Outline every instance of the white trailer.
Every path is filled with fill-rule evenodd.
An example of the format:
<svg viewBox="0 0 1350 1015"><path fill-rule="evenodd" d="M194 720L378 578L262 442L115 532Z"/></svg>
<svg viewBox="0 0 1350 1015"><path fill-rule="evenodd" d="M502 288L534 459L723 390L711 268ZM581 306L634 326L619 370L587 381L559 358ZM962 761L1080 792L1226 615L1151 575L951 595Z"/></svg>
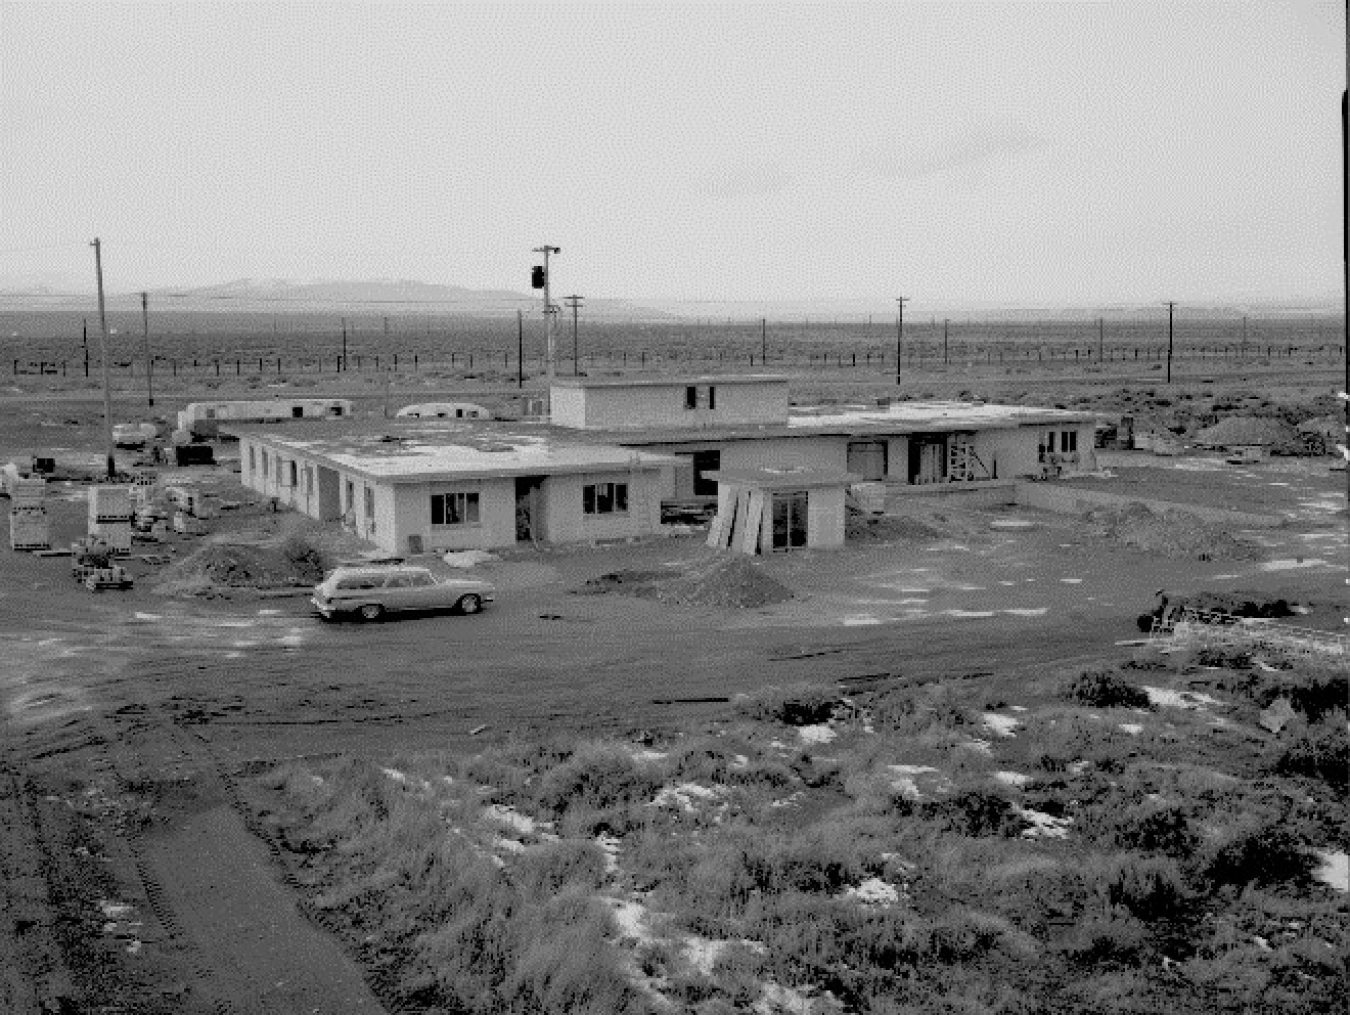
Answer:
<svg viewBox="0 0 1350 1015"><path fill-rule="evenodd" d="M199 424L213 425L220 422L243 423L275 423L284 421L345 418L352 415L352 401L339 398L296 398L292 399L247 400L228 400L191 403L178 413L178 430L191 432Z"/></svg>

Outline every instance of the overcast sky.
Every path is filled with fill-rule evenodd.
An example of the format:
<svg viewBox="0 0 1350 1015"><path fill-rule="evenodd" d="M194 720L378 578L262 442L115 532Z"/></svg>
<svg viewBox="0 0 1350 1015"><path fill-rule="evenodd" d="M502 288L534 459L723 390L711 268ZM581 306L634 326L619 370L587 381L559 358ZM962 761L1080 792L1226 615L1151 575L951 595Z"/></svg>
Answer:
<svg viewBox="0 0 1350 1015"><path fill-rule="evenodd" d="M607 4L27 4L2 1L0 17L0 277L92 270L88 239L103 237L108 284L114 291L252 277L390 278L527 290L532 246L558 245L557 290L599 297L710 300L912 298L922 304L1037 305L1322 297L1341 292L1340 94L1345 84L1345 14L1340 2L1167 3Z"/></svg>

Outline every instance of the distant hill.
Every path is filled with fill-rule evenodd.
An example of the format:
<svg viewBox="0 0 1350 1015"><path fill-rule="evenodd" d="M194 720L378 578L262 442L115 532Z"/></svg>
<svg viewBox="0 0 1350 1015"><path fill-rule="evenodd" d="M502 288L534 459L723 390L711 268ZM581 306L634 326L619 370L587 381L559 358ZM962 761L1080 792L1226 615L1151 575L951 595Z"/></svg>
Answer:
<svg viewBox="0 0 1350 1015"><path fill-rule="evenodd" d="M340 313L344 311L395 315L420 314L479 316L513 316L517 310L538 314L542 303L542 294L506 290L476 289L411 280L296 280L245 278L204 286L165 286L149 290L152 305L159 308L193 312ZM0 310L89 310L94 287L84 286L74 279L14 277L0 277ZM672 314L619 300L585 299L581 311L590 320L665 320ZM110 311L140 308L140 293L109 293L105 300ZM569 313L558 294L553 302L561 306L560 319Z"/></svg>

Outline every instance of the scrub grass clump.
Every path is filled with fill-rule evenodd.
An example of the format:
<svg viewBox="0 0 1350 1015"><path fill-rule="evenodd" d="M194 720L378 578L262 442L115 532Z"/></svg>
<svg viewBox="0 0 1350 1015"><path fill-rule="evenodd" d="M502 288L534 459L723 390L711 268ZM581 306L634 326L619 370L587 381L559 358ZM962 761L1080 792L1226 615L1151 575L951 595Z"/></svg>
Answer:
<svg viewBox="0 0 1350 1015"><path fill-rule="evenodd" d="M742 698L713 722L625 739L516 738L469 755L399 754L382 765L355 759L285 763L251 781L246 797L300 884L306 908L359 954L395 1007L480 1013L801 1012L805 1015L1052 1011L1069 1013L1335 1011L1347 987L1350 923L1345 894L1326 883L1321 864L1345 840L1344 713L1325 706L1335 681L1314 664L1205 670L1191 658L1045 675L1029 683L965 678L855 690L797 684ZM1295 717L1276 735L1257 723L1274 690L1295 704ZM1126 674L1142 673L1161 702L1144 708Z"/></svg>

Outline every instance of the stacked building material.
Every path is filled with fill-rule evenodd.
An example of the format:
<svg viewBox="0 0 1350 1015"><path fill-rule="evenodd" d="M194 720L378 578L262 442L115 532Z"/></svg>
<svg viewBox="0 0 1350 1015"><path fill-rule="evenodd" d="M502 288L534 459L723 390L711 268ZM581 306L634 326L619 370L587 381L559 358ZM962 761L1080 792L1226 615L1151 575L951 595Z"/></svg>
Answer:
<svg viewBox="0 0 1350 1015"><path fill-rule="evenodd" d="M100 486L91 486L89 494L88 534L91 540L98 539L107 544L114 554L125 555L130 553L132 538L132 523L134 515L131 488L126 486Z"/></svg>
<svg viewBox="0 0 1350 1015"><path fill-rule="evenodd" d="M15 550L44 550L50 548L50 525L45 506L46 480L40 476L15 476L7 480L5 485L11 499L9 523L11 548Z"/></svg>

